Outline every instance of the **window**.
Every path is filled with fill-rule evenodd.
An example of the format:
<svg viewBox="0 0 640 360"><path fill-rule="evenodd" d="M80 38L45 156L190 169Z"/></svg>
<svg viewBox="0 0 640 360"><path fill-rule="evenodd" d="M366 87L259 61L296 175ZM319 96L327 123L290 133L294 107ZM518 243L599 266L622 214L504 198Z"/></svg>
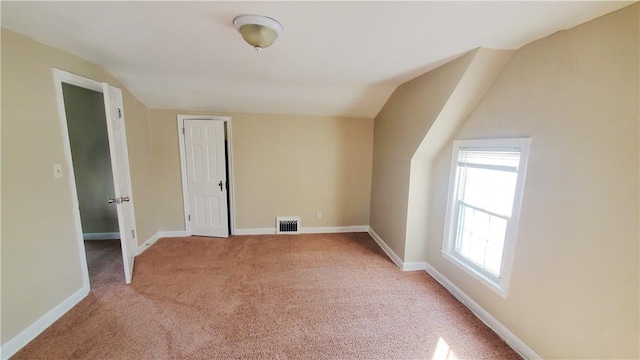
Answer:
<svg viewBox="0 0 640 360"><path fill-rule="evenodd" d="M443 255L504 297L507 293L508 278L512 251L515 239L526 168L529 138L512 139L478 140L454 140L453 148Z"/></svg>

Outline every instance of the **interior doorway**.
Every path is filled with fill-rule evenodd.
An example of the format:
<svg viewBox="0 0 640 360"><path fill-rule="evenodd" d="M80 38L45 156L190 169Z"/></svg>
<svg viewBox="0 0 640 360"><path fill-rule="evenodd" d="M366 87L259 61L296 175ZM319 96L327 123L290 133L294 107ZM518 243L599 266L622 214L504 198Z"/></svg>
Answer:
<svg viewBox="0 0 640 360"><path fill-rule="evenodd" d="M94 286L99 282L99 275L110 269L122 254L121 250L119 226L115 198L115 193L103 93L70 84L63 83L62 88L73 166L74 176L78 198L81 223L90 283ZM124 276L124 269L120 260L119 272Z"/></svg>
<svg viewBox="0 0 640 360"><path fill-rule="evenodd" d="M124 279L127 284L132 280L134 258L137 253L137 243L133 200L124 122L124 110L121 90L106 83L102 83L57 69L53 69L60 123L62 130L66 167L58 165L60 177L66 176L71 191L71 200L74 205L73 214L79 253L85 287L90 288L85 238L89 241L119 241ZM77 162L78 171L74 170ZM116 215L114 219L113 208Z"/></svg>

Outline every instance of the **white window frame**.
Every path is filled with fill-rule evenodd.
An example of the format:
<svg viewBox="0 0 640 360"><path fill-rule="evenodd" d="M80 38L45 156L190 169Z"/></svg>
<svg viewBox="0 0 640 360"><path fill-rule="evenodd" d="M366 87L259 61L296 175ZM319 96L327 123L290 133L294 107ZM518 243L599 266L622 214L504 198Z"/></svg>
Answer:
<svg viewBox="0 0 640 360"><path fill-rule="evenodd" d="M529 154L530 138L509 138L502 139L454 140L452 150L444 236L443 245L441 252L444 258L448 260L504 298L508 296L508 289L513 257L513 252L517 237L518 226ZM520 157L511 217L507 226L500 273L497 277L485 270L454 250L457 228L456 223L457 215L453 213L457 210L454 204L457 178L458 152L464 148L484 148L489 149L520 148Z"/></svg>

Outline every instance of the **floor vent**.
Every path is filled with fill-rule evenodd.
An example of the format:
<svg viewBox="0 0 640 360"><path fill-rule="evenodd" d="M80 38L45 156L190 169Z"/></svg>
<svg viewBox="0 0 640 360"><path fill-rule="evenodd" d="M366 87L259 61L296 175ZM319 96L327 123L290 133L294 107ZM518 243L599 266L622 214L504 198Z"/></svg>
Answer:
<svg viewBox="0 0 640 360"><path fill-rule="evenodd" d="M276 234L298 234L300 227L300 217L277 217L276 222Z"/></svg>

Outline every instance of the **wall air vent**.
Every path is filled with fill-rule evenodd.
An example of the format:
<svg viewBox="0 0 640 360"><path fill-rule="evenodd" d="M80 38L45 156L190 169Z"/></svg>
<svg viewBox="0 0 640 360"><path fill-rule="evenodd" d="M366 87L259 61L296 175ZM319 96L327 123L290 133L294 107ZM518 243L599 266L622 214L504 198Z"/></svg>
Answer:
<svg viewBox="0 0 640 360"><path fill-rule="evenodd" d="M300 229L300 217L276 217L276 234L298 234Z"/></svg>

